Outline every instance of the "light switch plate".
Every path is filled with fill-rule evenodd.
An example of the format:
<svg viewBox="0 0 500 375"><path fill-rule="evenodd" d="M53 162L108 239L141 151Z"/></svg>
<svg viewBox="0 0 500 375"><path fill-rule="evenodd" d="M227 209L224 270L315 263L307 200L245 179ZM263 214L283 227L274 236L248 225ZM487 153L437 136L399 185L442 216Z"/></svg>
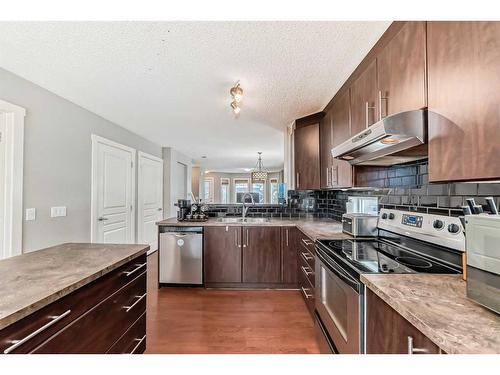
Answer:
<svg viewBox="0 0 500 375"><path fill-rule="evenodd" d="M36 209L34 208L27 208L25 212L25 220L28 221L32 221L36 219Z"/></svg>
<svg viewBox="0 0 500 375"><path fill-rule="evenodd" d="M66 215L66 207L64 206L59 206L57 207L51 207L51 217L65 217Z"/></svg>

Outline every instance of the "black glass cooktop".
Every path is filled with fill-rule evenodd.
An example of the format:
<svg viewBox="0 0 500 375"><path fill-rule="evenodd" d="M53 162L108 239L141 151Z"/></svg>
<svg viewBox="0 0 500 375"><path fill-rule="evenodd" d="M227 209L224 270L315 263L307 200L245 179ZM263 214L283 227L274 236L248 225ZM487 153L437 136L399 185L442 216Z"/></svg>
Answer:
<svg viewBox="0 0 500 375"><path fill-rule="evenodd" d="M359 273L421 273L452 274L461 273L457 267L453 267L430 257L426 257L414 252L381 240L318 240L319 250L325 255L341 261L346 264Z"/></svg>

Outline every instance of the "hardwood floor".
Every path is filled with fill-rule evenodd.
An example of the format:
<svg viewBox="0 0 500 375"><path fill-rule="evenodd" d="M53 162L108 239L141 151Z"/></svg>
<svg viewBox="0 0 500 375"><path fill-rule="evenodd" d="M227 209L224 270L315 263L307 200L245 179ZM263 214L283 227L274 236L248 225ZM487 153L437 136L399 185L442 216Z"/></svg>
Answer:
<svg viewBox="0 0 500 375"><path fill-rule="evenodd" d="M225 290L194 288L157 288L157 267L158 257L156 252L148 257L147 338L146 353L197 354L208 353L263 353L267 354L292 353L320 353L315 339L313 322L298 291L274 290Z"/></svg>

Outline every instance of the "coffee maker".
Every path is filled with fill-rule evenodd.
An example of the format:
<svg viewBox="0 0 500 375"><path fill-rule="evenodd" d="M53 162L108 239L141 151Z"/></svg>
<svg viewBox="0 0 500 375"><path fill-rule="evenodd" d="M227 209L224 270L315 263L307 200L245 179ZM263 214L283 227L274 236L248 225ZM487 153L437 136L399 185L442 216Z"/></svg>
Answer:
<svg viewBox="0 0 500 375"><path fill-rule="evenodd" d="M186 217L190 214L191 210L191 201L187 199L179 199L177 203L173 204L178 207L177 218L178 221L182 221L186 220Z"/></svg>

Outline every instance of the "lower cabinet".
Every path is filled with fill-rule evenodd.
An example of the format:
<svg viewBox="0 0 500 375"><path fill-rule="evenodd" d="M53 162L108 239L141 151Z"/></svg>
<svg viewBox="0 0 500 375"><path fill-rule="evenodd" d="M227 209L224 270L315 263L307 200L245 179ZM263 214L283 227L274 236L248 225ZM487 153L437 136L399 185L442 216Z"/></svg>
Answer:
<svg viewBox="0 0 500 375"><path fill-rule="evenodd" d="M368 289L366 291L366 350L367 354L436 354L440 353L440 349L430 340L374 293Z"/></svg>
<svg viewBox="0 0 500 375"><path fill-rule="evenodd" d="M101 354L109 351L121 341L120 352L133 353L141 353L145 350L146 340L146 255L144 254L87 285L82 287L0 331L0 353L46 353L57 354L66 353Z"/></svg>
<svg viewBox="0 0 500 375"><path fill-rule="evenodd" d="M314 316L315 302L315 266L314 243L311 239L299 231L297 238L297 249L298 265L297 270L299 287L303 298L310 313Z"/></svg>
<svg viewBox="0 0 500 375"><path fill-rule="evenodd" d="M205 226L204 231L204 281L207 287L264 287L297 288L297 271L296 228L292 226L288 227L270 226Z"/></svg>

